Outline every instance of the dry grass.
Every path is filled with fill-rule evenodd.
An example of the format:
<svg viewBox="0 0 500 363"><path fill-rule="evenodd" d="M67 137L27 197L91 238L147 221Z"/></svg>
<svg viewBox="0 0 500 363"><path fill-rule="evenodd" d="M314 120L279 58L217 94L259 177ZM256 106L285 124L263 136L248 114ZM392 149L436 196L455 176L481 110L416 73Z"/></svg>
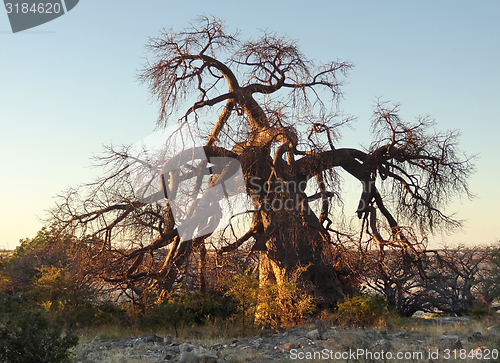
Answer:
<svg viewBox="0 0 500 363"><path fill-rule="evenodd" d="M395 353L402 352L422 352L425 362L437 362L472 361L470 357L456 360L452 357L445 359L442 336L459 336L462 347L468 353L479 347L486 347L490 349L500 349L500 317L492 316L481 319L451 324L441 324L431 320L408 318L402 319L390 315L385 321L378 322L378 326L370 328L332 328L335 322L323 314L322 319L316 320L305 326L307 332L315 327L323 331L323 339L315 342L317 350L326 349L336 352L361 349L373 352L382 351ZM81 332L80 336L83 342L98 335L104 340L125 337L129 337L149 333L155 333L161 337L166 334L172 334L177 342L195 342L206 346L216 343L230 343L234 338L254 337L263 331L259 329L243 329L240 324L226 322L224 323L212 323L204 326L180 329L178 338L168 329L154 332L137 329L126 329L110 326L98 330L89 329ZM147 352L151 346L144 344L121 350L113 349L99 351L94 358L86 361L97 361L105 363L136 363L155 362L159 360L147 359ZM239 348L237 352L228 350L220 351L219 356L229 362L268 362L270 352ZM355 362L393 362L398 360L392 359L368 359L361 357ZM281 356L272 361L278 362L293 361L285 351ZM474 362L500 363L500 359L473 359ZM439 359L428 360L429 351L434 352L439 348ZM423 362L418 359L409 359L404 362ZM298 344L299 349L308 347ZM82 343L77 349L82 350ZM456 354L461 354L459 348Z"/></svg>

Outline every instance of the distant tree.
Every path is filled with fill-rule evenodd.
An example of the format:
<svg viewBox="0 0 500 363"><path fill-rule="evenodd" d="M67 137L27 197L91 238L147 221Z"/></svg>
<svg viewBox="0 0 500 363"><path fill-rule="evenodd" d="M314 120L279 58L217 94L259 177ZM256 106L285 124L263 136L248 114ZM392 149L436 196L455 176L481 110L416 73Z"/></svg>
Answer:
<svg viewBox="0 0 500 363"><path fill-rule="evenodd" d="M344 298L343 285L332 261L336 252L345 243L358 240L344 222L341 169L359 182L360 198L356 214L361 221L360 252L375 248L381 251L396 249L412 252L418 244L407 232L411 227L424 235L440 229L453 229L461 226L460 221L445 213L445 207L456 194L470 196L467 181L473 170L472 159L457 150L458 131L435 133L433 121L428 117L419 118L413 123L403 122L397 108L381 102L376 106L372 123L374 141L367 149L338 148L339 128L352 120L340 117L337 109L343 78L352 67L351 63L334 61L317 65L302 54L295 41L266 32L258 39L242 40L239 33L229 33L221 20L203 17L194 26L180 32L166 31L149 42L148 48L154 55L139 76L160 104L158 127L164 127L171 118L178 122L179 132L188 135L191 125L197 125L205 136L204 154L209 158L233 158L241 164L250 204L247 213L251 225L243 232L237 228L227 229L225 234L206 233L202 225L192 226L193 235L182 239L169 202L148 203L138 197L129 178L133 170L144 166L141 160L132 161L129 149L108 148L108 154L100 159L110 172L83 190L71 190L58 204L53 213L54 220L64 229L77 231L92 238L89 261L104 281L129 288L138 296L152 292L162 297L192 269L187 267L194 254L199 255L202 267L207 248L216 249L220 258L240 248L249 248L251 257L258 259L258 270L261 283L273 282L282 283L299 267L305 267L301 279L324 303L332 304ZM186 197L189 214L195 215L203 204L209 202L208 192L198 194L204 179L199 177L210 166L199 160L175 171L164 172L161 165L150 165L150 169L162 180L162 193L181 193L179 184L195 178ZM210 181L216 184L227 179L235 165L229 162L215 173ZM218 206L211 204L215 212L205 220L206 227L217 219ZM179 146L169 157L179 157L183 150Z"/></svg>
<svg viewBox="0 0 500 363"><path fill-rule="evenodd" d="M434 311L434 306L427 296L427 286L428 280L427 275L436 267L429 264L425 251L421 250L410 251L400 250L393 250L387 251L379 250L368 253L363 257L366 262L361 274L364 284L369 290L374 292L379 295L385 296L389 311L393 312L405 317L411 316L418 310L431 312Z"/></svg>
<svg viewBox="0 0 500 363"><path fill-rule="evenodd" d="M372 252L369 258L370 262L366 264L364 279L365 284L374 291L386 297L389 309L398 313L402 316L410 316L418 310L430 312L438 311L460 315L465 315L475 306L479 305L490 306L497 295L495 280L499 270L495 263L495 255L493 246L475 246L467 247L461 245L453 247L444 247L440 249L434 249L422 250L412 254L401 251L392 251L386 255L381 264L381 258L380 253Z"/></svg>
<svg viewBox="0 0 500 363"><path fill-rule="evenodd" d="M33 239L25 238L21 243L5 261L0 276L2 280L0 291L12 295L21 295L30 302L31 308L46 310L58 315L63 316L68 324L73 324L91 320L91 304L96 303L99 286L89 275L87 266L81 263L82 250L86 244L82 244L75 238L66 234L59 234L52 227L43 227Z"/></svg>
<svg viewBox="0 0 500 363"><path fill-rule="evenodd" d="M34 238L28 238L20 240L20 244L16 248L11 255L4 259L4 278L9 281L4 285L4 289L9 290L9 292L24 292L28 286L36 280L40 275L40 269L43 266L49 266L64 267L69 265L71 257L69 251L73 243L74 239L68 235L57 237L55 231L47 227L43 227Z"/></svg>
<svg viewBox="0 0 500 363"><path fill-rule="evenodd" d="M479 298L485 305L500 311L500 304L493 304L500 302L500 244L498 241L497 243L484 249L484 252L488 254L488 258L485 258L479 274L475 281L475 288L478 292Z"/></svg>

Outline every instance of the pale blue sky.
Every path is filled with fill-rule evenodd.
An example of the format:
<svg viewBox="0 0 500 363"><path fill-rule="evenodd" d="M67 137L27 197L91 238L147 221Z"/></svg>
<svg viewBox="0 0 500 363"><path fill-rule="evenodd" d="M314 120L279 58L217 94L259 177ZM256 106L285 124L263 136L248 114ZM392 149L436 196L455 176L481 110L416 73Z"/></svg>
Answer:
<svg viewBox="0 0 500 363"><path fill-rule="evenodd" d="M224 19L229 27L241 30L243 37L257 36L260 29L271 30L298 40L304 54L317 61L342 60L354 62L355 67L350 73L341 107L345 113L358 117L354 131L345 130L341 146L358 146L369 142L368 125L376 98L401 103L401 114L407 121L424 114L433 116L442 130L457 128L462 130L461 149L470 154L478 153L477 172L469 182L478 198L471 202L466 200L452 204L449 208L467 221L464 232L445 237L448 243L492 243L500 238L497 207L500 203L496 180L500 177L498 158L500 126L500 5L499 1L314 1L254 1L250 2L138 0L115 1L82 0L71 12L51 22L21 33L12 34L6 13L0 12L0 196L0 248L13 248L21 238L33 237L43 225L39 220L52 205L57 194L68 188L93 179L98 171L90 168L90 156L100 153L103 144L131 144L153 132L157 115L157 105L150 101L147 89L136 81L137 70L144 64L146 55L144 46L150 36L156 36L162 28L180 29L201 14L213 15Z"/></svg>

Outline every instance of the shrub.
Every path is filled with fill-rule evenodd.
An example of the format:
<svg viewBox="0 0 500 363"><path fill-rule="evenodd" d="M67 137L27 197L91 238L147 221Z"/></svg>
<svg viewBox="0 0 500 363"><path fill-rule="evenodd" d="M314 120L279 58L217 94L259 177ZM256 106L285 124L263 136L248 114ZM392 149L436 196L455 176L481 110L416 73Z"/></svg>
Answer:
<svg viewBox="0 0 500 363"><path fill-rule="evenodd" d="M238 315L241 320L244 329L248 324L248 323L253 324L258 303L259 289L259 282L257 276L251 274L249 269L242 274L236 275L228 284L228 290L226 295L234 299L237 303L237 309Z"/></svg>
<svg viewBox="0 0 500 363"><path fill-rule="evenodd" d="M85 284L80 283L71 273L67 267L43 266L38 269L39 275L26 291L26 295L41 308L43 308L53 316L61 316L68 325L73 326L87 326L91 324L95 317L98 311L97 303L92 305L94 296Z"/></svg>
<svg viewBox="0 0 500 363"><path fill-rule="evenodd" d="M160 304L154 306L147 311L144 321L147 326L159 328L168 325L173 327L177 336L180 328L203 324L209 321L217 319L224 319L229 317L236 313L236 305L230 298L213 294L196 293L192 294L172 295Z"/></svg>
<svg viewBox="0 0 500 363"><path fill-rule="evenodd" d="M256 325L267 326L275 328L279 326L283 327L296 325L302 321L310 314L314 311L313 297L301 290L293 279L290 279L281 284L267 284L259 287L258 278L248 272L237 276L229 283L229 289L227 294L235 299L239 304L239 311L244 326L246 322L253 320Z"/></svg>
<svg viewBox="0 0 500 363"><path fill-rule="evenodd" d="M387 304L385 298L382 296L360 295L347 299L338 305L338 308L334 316L340 324L350 326L359 326L363 327L376 325L387 316Z"/></svg>
<svg viewBox="0 0 500 363"><path fill-rule="evenodd" d="M5 308L0 316L0 362L13 363L35 363L46 362L55 363L70 362L71 356L70 349L77 345L78 341L78 336L71 331L63 335L63 325L61 321L51 323L48 317L41 311L26 310L25 305L22 299L4 295L0 297Z"/></svg>
<svg viewBox="0 0 500 363"><path fill-rule="evenodd" d="M260 288L259 293L259 303L256 315L256 324L264 326L268 326L273 328L294 326L305 320L307 316L311 314L315 309L312 296L300 290L295 281L289 280L281 284L268 284Z"/></svg>

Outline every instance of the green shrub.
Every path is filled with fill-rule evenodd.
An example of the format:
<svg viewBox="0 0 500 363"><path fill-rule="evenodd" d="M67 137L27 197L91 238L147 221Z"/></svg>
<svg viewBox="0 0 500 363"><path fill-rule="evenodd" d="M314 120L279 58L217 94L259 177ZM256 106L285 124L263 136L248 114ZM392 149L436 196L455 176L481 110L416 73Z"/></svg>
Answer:
<svg viewBox="0 0 500 363"><path fill-rule="evenodd" d="M360 295L347 299L338 305L338 309L334 315L336 319L341 325L366 327L367 326L373 326L379 324L383 319L387 317L387 304L385 298L382 296Z"/></svg>
<svg viewBox="0 0 500 363"><path fill-rule="evenodd" d="M258 278L247 271L245 274L235 276L229 284L229 289L227 294L235 299L239 304L239 311L244 326L248 321L252 321L257 325L273 327L274 328L279 326L283 327L296 325L302 321L310 314L314 311L313 297L300 289L295 281L291 279L286 281L282 284L267 284L260 287Z"/></svg>
<svg viewBox="0 0 500 363"><path fill-rule="evenodd" d="M226 294L237 302L237 309L238 315L241 320L244 329L249 323L253 324L258 303L259 291L259 282L257 276L251 274L249 269L242 274L234 276L232 280L228 284L229 289Z"/></svg>
<svg viewBox="0 0 500 363"><path fill-rule="evenodd" d="M93 294L87 291L85 285L78 282L66 267L43 266L39 269L39 274L27 290L25 294L40 308L43 308L53 316L61 316L67 325L78 327L91 325L98 310L97 305L93 300Z"/></svg>
<svg viewBox="0 0 500 363"><path fill-rule="evenodd" d="M196 293L194 294L173 295L161 303L152 307L145 313L144 322L146 326L157 328L168 326L173 327L177 336L180 329L184 327L190 327L194 325L199 325L218 319L225 319L236 313L236 305L230 298L213 294Z"/></svg>
<svg viewBox="0 0 500 363"><path fill-rule="evenodd" d="M43 311L36 311L25 309L25 305L22 299L8 296L2 295L0 300L3 304L4 309L0 317L0 362L11 363L35 363L46 362L55 363L70 362L71 358L71 353L70 349L77 345L78 341L78 336L71 331L63 335L63 323L59 321L52 323Z"/></svg>
<svg viewBox="0 0 500 363"><path fill-rule="evenodd" d="M487 316L494 316L496 315L496 311L490 307L486 305L482 305L475 303L469 310L467 315L475 319L479 320Z"/></svg>

